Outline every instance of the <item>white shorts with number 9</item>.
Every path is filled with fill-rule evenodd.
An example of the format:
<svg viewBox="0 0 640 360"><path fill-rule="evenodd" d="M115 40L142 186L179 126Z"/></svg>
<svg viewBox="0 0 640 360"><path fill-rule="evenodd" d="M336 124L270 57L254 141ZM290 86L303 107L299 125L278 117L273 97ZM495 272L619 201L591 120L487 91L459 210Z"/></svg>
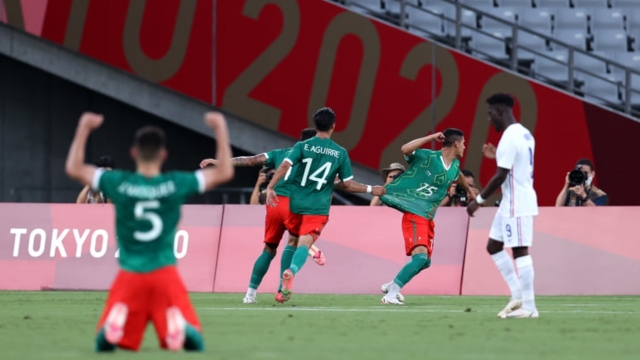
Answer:
<svg viewBox="0 0 640 360"><path fill-rule="evenodd" d="M509 248L518 247L529 247L532 245L534 229L534 216L506 217L497 212L491 227L489 238L498 241L503 242L504 246Z"/></svg>

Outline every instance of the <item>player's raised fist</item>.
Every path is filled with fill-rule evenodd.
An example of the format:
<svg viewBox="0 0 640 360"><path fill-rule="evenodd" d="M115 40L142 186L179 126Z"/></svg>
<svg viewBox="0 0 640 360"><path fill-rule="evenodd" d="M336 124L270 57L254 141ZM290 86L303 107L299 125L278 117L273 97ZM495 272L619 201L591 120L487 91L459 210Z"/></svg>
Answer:
<svg viewBox="0 0 640 360"><path fill-rule="evenodd" d="M95 129L96 129L102 125L104 118L102 115L97 114L89 112L84 112L80 118L80 122L79 126L87 129L91 131Z"/></svg>
<svg viewBox="0 0 640 360"><path fill-rule="evenodd" d="M386 188L382 186L374 186L372 187L372 191L371 193L375 196L381 196L386 194Z"/></svg>
<svg viewBox="0 0 640 360"><path fill-rule="evenodd" d="M440 142L444 142L445 138L444 134L441 132L437 132L439 133L433 134L436 136L436 140Z"/></svg>
<svg viewBox="0 0 640 360"><path fill-rule="evenodd" d="M216 159L208 158L207 159L203 159L200 164L200 168L203 168L210 165L216 166L218 162Z"/></svg>
<svg viewBox="0 0 640 360"><path fill-rule="evenodd" d="M482 147L482 152L484 156L490 159L495 159L496 157L496 148L493 144L489 143L488 144L484 144Z"/></svg>
<svg viewBox="0 0 640 360"><path fill-rule="evenodd" d="M226 128L226 122L225 118L223 114L219 112L209 112L205 114L205 123L206 125L214 130L219 130L223 128Z"/></svg>

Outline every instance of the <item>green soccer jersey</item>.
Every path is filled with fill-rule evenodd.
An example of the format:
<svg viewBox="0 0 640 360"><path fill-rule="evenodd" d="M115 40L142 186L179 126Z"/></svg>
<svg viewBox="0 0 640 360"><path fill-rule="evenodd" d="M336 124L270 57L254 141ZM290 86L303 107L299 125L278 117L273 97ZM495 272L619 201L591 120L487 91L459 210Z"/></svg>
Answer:
<svg viewBox="0 0 640 360"><path fill-rule="evenodd" d="M267 160L265 166L269 168L277 169L285 159L290 152L292 148L286 148L284 149L276 149L263 154L267 157ZM294 167L291 167L288 171L284 178L280 180L274 189L277 195L288 197L290 196L290 192L288 180L292 171L295 171Z"/></svg>
<svg viewBox="0 0 640 360"><path fill-rule="evenodd" d="M174 238L181 213L181 206L190 195L204 192L205 186L203 174L199 171L193 172L170 172L150 178L128 171L105 171L98 169L94 177L93 188L101 191L115 204L117 241L120 251L119 263L122 269L133 272L146 273L165 266L177 264L174 252Z"/></svg>
<svg viewBox="0 0 640 360"><path fill-rule="evenodd" d="M442 152L425 149L417 149L412 155L404 157L409 164L407 171L386 186L386 194L381 197L383 203L404 212L409 212L425 218L432 221L438 207L446 195L450 186L460 176L460 164L457 158L447 168L442 157Z"/></svg>
<svg viewBox="0 0 640 360"><path fill-rule="evenodd" d="M291 180L290 211L297 214L320 215L328 215L333 192L334 181L337 174L344 182L353 179L351 164L347 151L329 138L314 137L304 141L296 143L285 160L294 165L300 164L291 172Z"/></svg>

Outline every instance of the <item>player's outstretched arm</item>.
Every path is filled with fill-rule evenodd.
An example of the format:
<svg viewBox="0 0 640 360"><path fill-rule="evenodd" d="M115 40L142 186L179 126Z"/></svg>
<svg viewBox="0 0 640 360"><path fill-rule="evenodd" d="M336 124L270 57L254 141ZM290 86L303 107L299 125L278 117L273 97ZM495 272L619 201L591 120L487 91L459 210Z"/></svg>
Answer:
<svg viewBox="0 0 640 360"><path fill-rule="evenodd" d="M288 158L280 164L280 165L277 169L268 185L266 189L267 199L266 198L267 205L271 206L275 206L277 202L277 196L274 189L277 183L285 176L287 172L292 166L292 164Z"/></svg>
<svg viewBox="0 0 640 360"><path fill-rule="evenodd" d="M496 172L487 185L477 197L472 201L471 201L467 207L468 214L472 216L482 202L493 194L502 184L506 179L510 171L509 169L498 167Z"/></svg>
<svg viewBox="0 0 640 360"><path fill-rule="evenodd" d="M427 143L433 141L443 142L445 139L444 135L440 132L433 134L413 140L405 144L401 148L402 154L409 155L413 153L413 152Z"/></svg>
<svg viewBox="0 0 640 360"><path fill-rule="evenodd" d="M84 185L91 185L97 167L91 164L85 164L84 159L87 139L92 131L100 127L103 122L103 116L93 113L87 112L81 115L74 138L69 151L65 166L65 171L68 176L73 179Z"/></svg>
<svg viewBox="0 0 640 360"><path fill-rule="evenodd" d="M382 186L375 186L367 185L356 182L352 180L346 181L341 181L334 183L334 189L345 191L351 193L370 193L376 196L381 196L386 194L386 189Z"/></svg>
<svg viewBox="0 0 640 360"><path fill-rule="evenodd" d="M235 157L231 159L233 166L240 167L262 166L266 164L267 158L264 154L260 154L252 156ZM200 168L203 168L207 166L212 165L216 166L218 163L218 159L208 158L202 160L200 164Z"/></svg>
<svg viewBox="0 0 640 360"><path fill-rule="evenodd" d="M217 165L216 167L204 169L203 173L205 181L205 192L232 179L234 175L234 170L231 158L231 150L228 131L226 121L223 115L218 112L210 112L205 115L205 124L215 132L216 136L216 153Z"/></svg>

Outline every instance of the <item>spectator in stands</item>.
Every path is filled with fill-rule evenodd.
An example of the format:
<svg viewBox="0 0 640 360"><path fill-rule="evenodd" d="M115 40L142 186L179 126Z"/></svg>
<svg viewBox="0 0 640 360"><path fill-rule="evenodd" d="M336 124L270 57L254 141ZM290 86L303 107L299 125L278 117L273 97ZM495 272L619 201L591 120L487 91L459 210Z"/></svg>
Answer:
<svg viewBox="0 0 640 360"><path fill-rule="evenodd" d="M388 168L382 169L381 174L383 180L386 185L393 181L399 176L406 171L406 167L399 163L392 163ZM370 203L370 206L377 206L382 205L382 203L379 196L374 196Z"/></svg>
<svg viewBox="0 0 640 360"><path fill-rule="evenodd" d="M441 206L449 206L454 207L467 206L470 201L469 199L473 199L480 193L479 189L475 186L475 178L472 172L463 168L461 172L465 179L472 193L470 194L465 192L462 188L458 190L456 182L452 183L446 196L441 202Z"/></svg>
<svg viewBox="0 0 640 360"><path fill-rule="evenodd" d="M571 187L569 173L567 173L564 186L556 199L556 206L605 206L608 202L608 197L605 192L593 185L595 174L594 166L590 160L583 158L578 161L576 165L576 170L582 171L585 177L585 182Z"/></svg>
<svg viewBox="0 0 640 360"><path fill-rule="evenodd" d="M250 202L251 205L262 205L266 204L266 188L273 175L276 171L274 169L263 167L260 171L253 191L251 195Z"/></svg>
<svg viewBox="0 0 640 360"><path fill-rule="evenodd" d="M76 202L77 204L86 203L106 203L111 201L106 198L102 192L91 189L91 185L86 185L78 196ZM94 164L98 167L107 170L111 170L115 169L115 161L111 157L107 156L103 156Z"/></svg>

